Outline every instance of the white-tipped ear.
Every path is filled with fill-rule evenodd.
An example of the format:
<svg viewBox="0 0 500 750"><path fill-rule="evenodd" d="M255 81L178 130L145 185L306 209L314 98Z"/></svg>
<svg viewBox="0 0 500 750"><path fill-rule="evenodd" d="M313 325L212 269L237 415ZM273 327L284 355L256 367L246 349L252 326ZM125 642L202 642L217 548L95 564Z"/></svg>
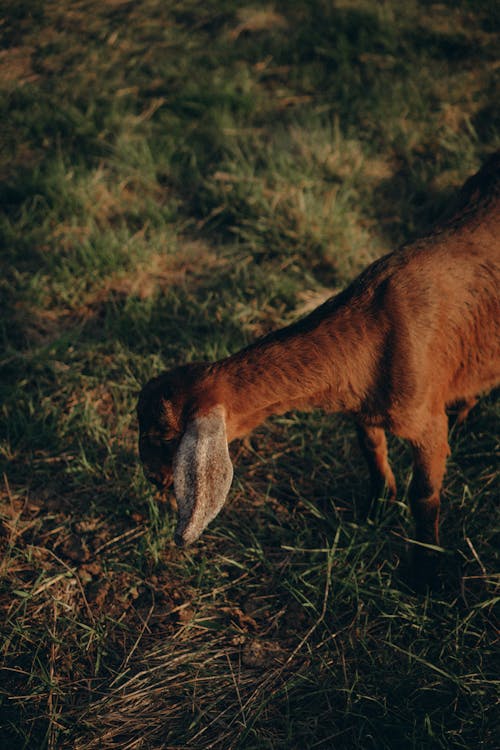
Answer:
<svg viewBox="0 0 500 750"><path fill-rule="evenodd" d="M197 417L190 422L182 438L173 462L175 494L178 506L178 522L175 534L175 542L180 545L190 544L197 539L208 524L218 513L224 504L232 481L233 469L228 450L224 411L221 406L217 406L204 416Z"/></svg>

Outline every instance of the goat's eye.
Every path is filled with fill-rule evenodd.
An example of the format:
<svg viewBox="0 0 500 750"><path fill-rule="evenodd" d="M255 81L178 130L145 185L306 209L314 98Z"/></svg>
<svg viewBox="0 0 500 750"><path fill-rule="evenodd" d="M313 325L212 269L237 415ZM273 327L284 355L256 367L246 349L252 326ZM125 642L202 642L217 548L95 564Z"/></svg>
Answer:
<svg viewBox="0 0 500 750"><path fill-rule="evenodd" d="M167 448L171 449L176 441L176 437L173 433L167 432L169 433L156 433L148 435L149 441L152 446L158 448Z"/></svg>

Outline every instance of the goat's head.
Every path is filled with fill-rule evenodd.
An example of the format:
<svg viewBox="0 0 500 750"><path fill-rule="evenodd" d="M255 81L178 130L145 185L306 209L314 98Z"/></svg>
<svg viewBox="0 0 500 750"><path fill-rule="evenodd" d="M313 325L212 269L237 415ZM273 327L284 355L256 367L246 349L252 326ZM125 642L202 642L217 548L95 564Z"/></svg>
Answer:
<svg viewBox="0 0 500 750"><path fill-rule="evenodd" d="M224 504L232 479L233 471L228 451L224 408L214 393L208 390L210 365L194 363L177 368L149 381L141 391L137 408L139 424L139 451L146 477L162 491L166 491L173 482L178 508L179 519L175 534L176 544L183 545L195 541L209 522L215 517Z"/></svg>

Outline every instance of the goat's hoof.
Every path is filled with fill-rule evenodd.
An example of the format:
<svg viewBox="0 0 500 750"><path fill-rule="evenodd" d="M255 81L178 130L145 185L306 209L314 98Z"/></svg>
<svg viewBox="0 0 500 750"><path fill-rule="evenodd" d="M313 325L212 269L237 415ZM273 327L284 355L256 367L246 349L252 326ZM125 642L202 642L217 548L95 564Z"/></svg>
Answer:
<svg viewBox="0 0 500 750"><path fill-rule="evenodd" d="M430 550L420 548L416 548L413 554L410 570L410 583L411 587L416 593L423 594L434 591L438 588L439 580L439 572L438 557L436 553Z"/></svg>

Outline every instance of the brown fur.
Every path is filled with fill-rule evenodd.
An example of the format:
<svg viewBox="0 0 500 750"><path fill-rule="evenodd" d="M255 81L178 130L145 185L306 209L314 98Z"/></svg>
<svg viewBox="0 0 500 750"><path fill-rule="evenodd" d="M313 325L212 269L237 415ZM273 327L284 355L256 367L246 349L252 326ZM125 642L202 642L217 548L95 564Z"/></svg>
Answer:
<svg viewBox="0 0 500 750"><path fill-rule="evenodd" d="M500 383L500 152L496 153L462 188L456 210L426 237L389 254L372 264L346 289L301 320L267 336L227 358L214 363L186 365L153 379L144 388L139 399L140 450L147 475L163 488L169 484L172 459L188 420L220 404L224 408L228 440L243 436L272 414L316 408L349 414L356 420L362 449L369 466L373 494L378 495L386 486L391 497L396 496L395 480L389 465L384 429L410 441L414 456L414 472L409 494L419 542L438 544L439 496L448 453L446 407L461 403L460 421L479 395ZM418 564L427 564L424 550Z"/></svg>

